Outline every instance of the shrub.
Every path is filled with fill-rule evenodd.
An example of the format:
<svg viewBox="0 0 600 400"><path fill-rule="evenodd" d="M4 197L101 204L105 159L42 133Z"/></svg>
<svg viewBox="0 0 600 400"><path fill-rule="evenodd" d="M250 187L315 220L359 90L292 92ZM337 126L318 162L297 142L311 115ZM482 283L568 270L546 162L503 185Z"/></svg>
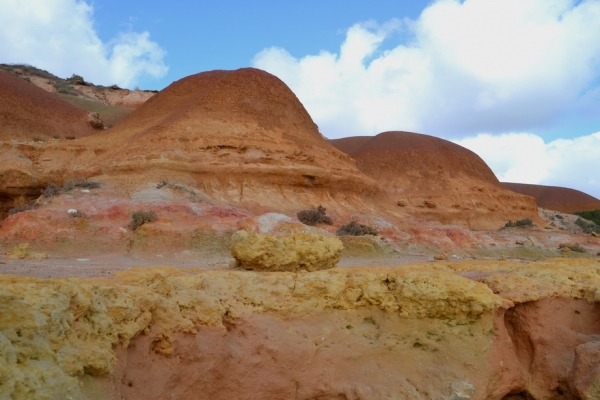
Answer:
<svg viewBox="0 0 600 400"><path fill-rule="evenodd" d="M156 213L153 211L137 211L132 214L132 220L129 225L129 227L133 232L140 226L146 223L156 221Z"/></svg>
<svg viewBox="0 0 600 400"><path fill-rule="evenodd" d="M600 226L600 208L599 210L589 211L575 212L574 214L579 216L587 220L592 221L596 224Z"/></svg>
<svg viewBox="0 0 600 400"><path fill-rule="evenodd" d="M510 227L529 226L533 226L533 222L532 219L528 218L524 218L526 219L517 220L517 221L513 223L510 219L505 225L505 227Z"/></svg>
<svg viewBox="0 0 600 400"><path fill-rule="evenodd" d="M593 221L589 221L580 217L574 222L583 229L584 233L590 233L594 232L596 233L600 233L600 225L598 225L594 222Z"/></svg>
<svg viewBox="0 0 600 400"><path fill-rule="evenodd" d="M31 139L35 142L44 142L45 140L44 138L40 137L36 137L38 136L34 137Z"/></svg>
<svg viewBox="0 0 600 400"><path fill-rule="evenodd" d="M17 206L9 210L9 215L13 215L18 213L35 209L35 204L31 204L33 205L25 205Z"/></svg>
<svg viewBox="0 0 600 400"><path fill-rule="evenodd" d="M326 208L319 205L316 210L312 209L307 210L303 210L297 213L298 220L306 225L313 226L319 223L324 223L330 225L334 224L333 223L332 219L326 215Z"/></svg>
<svg viewBox="0 0 600 400"><path fill-rule="evenodd" d="M73 140L77 138L74 136L65 136L65 139L68 140Z"/></svg>
<svg viewBox="0 0 600 400"><path fill-rule="evenodd" d="M340 236L344 235L353 236L374 235L375 237L378 233L377 230L367 225L361 224L355 221L351 221L351 222L341 227L337 230L336 235Z"/></svg>
<svg viewBox="0 0 600 400"><path fill-rule="evenodd" d="M518 220L515 222L515 226L533 226L533 222L531 218L526 218L524 219Z"/></svg>
<svg viewBox="0 0 600 400"><path fill-rule="evenodd" d="M57 91L58 93L72 95L76 95L78 94L74 87L65 83L61 82L54 82L53 85Z"/></svg>
<svg viewBox="0 0 600 400"><path fill-rule="evenodd" d="M54 184L51 184L47 186L42 193L44 197L52 197L56 195L60 192L60 187Z"/></svg>

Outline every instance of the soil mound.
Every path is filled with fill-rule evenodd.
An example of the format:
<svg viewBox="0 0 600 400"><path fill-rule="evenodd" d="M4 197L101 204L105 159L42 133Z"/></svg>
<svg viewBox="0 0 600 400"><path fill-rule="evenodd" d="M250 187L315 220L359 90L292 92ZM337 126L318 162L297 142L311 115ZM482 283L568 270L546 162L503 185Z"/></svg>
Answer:
<svg viewBox="0 0 600 400"><path fill-rule="evenodd" d="M565 213L571 213L579 211L588 211L600 209L600 200L583 192L573 189L562 187L527 184L502 182L502 185L514 192L534 197L539 206L545 208Z"/></svg>
<svg viewBox="0 0 600 400"><path fill-rule="evenodd" d="M471 151L449 141L413 132L385 132L371 138L366 137L348 138L335 140L331 143L342 151L347 150L356 161L358 169L368 176L386 186L388 192L397 198L397 205L414 215L446 223L466 224L472 228L479 229L496 227L504 221L528 217L538 221L537 206L532 198L516 194L505 189L499 182L494 174L481 158Z"/></svg>
<svg viewBox="0 0 600 400"><path fill-rule="evenodd" d="M88 112L73 105L15 76L0 71L0 127L0 140L8 140L13 139L30 141L36 139L42 140L54 137L82 137L91 135L97 131L90 125L95 121Z"/></svg>
<svg viewBox="0 0 600 400"><path fill-rule="evenodd" d="M96 176L132 193L150 182L177 181L197 185L207 193L224 199L237 201L248 207L253 203L276 204L278 209L296 209L293 203L317 205L319 199L313 197L319 189L327 188L326 192L347 191L357 194L376 188L372 182L357 170L351 158L335 149L318 131L317 127L294 93L278 78L259 69L247 68L233 71L213 71L196 74L177 81L149 100L101 138L90 138L82 143L98 149L94 152L101 155L84 161L85 176ZM286 190L298 191L286 197Z"/></svg>

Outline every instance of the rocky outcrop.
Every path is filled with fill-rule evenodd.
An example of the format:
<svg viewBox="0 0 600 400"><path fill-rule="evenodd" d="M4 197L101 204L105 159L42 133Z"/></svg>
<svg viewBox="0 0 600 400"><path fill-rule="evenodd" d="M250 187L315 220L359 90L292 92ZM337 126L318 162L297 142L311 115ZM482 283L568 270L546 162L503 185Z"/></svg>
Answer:
<svg viewBox="0 0 600 400"><path fill-rule="evenodd" d="M600 285L600 263L589 260L552 260L538 263L494 262L415 264L391 268L368 267L310 272L184 271L168 267L140 268L118 274L115 279L41 279L0 275L0 394L17 399L58 398L141 398L356 399L500 399L520 396L537 399L571 398L595 391L582 372L594 357L593 343L598 342L600 314L598 292Z"/></svg>
<svg viewBox="0 0 600 400"><path fill-rule="evenodd" d="M270 271L289 271L296 272L300 270L314 271L332 268L339 262L343 248L342 242L338 238L302 233L281 237L244 231L237 231L232 238L231 252L235 260L235 266L247 270Z"/></svg>

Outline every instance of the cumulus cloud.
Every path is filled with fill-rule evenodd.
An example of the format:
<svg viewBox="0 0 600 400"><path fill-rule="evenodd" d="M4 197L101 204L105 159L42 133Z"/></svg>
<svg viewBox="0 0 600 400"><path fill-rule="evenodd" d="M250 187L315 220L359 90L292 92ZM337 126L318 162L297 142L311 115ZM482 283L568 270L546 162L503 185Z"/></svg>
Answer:
<svg viewBox="0 0 600 400"><path fill-rule="evenodd" d="M600 132L571 139L558 139L547 143L539 136L528 133L511 133L498 135L482 134L459 140L455 140L456 143L473 151L481 157L495 173L500 181L537 184L568 187L583 191L595 197L600 199L600 178L597 173L600 169L600 162L598 158L600 151Z"/></svg>
<svg viewBox="0 0 600 400"><path fill-rule="evenodd" d="M494 133L527 130L548 124L571 112L597 113L600 109L600 0L544 0L438 0L425 9L416 21L393 21L381 27L373 23L356 24L347 30L345 39L337 53L322 51L318 54L295 58L282 48L268 48L256 55L252 64L276 75L289 85L306 107L325 135L332 138L359 135L371 135L387 130L409 130L453 138L484 132ZM399 28L410 35L408 42L386 50L386 44L393 40Z"/></svg>
<svg viewBox="0 0 600 400"><path fill-rule="evenodd" d="M67 77L74 73L84 76L86 80L105 85L116 84L127 87L133 87L142 76L161 77L167 73L168 67L162 62L166 52L155 42L151 41L148 32L133 32L121 33L108 43L103 43L99 38L94 28L93 9L87 2L78 0L33 0L27 1L3 0L0 15L0 62L9 63L26 63L49 71L61 77Z"/></svg>

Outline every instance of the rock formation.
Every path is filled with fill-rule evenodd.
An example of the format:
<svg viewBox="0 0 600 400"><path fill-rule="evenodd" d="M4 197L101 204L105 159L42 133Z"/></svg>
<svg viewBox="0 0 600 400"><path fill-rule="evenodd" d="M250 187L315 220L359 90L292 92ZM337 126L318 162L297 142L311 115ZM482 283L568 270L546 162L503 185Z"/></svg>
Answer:
<svg viewBox="0 0 600 400"><path fill-rule="evenodd" d="M593 396L598 381L583 365L599 365L596 344L600 338L599 278L600 264L593 260L554 260L527 264L520 262L445 262L384 267L338 268L315 272L183 271L171 267L139 268L120 273L115 279L44 279L0 275L0 394L16 400L46 398L140 399L144 398L277 399L482 399L532 398L539 400Z"/></svg>
<svg viewBox="0 0 600 400"><path fill-rule="evenodd" d="M355 205L369 205L368 193L377 191L375 184L357 170L352 160L329 144L318 131L316 126L302 105L288 87L276 77L260 70L248 68L234 71L210 71L187 77L174 83L149 100L101 138L93 138L80 142L95 151L73 160L80 174L107 182L124 191L132 193L162 180L177 181L196 186L209 195L249 209L276 210L286 212L298 211L301 207L314 206L323 198L340 204L340 208L351 208Z"/></svg>
<svg viewBox="0 0 600 400"><path fill-rule="evenodd" d="M301 233L280 238L273 236L244 231L238 231L232 238L231 252L236 261L236 266L247 270L280 271L290 271L297 272L298 270L313 271L332 268L339 262L343 248L342 242L337 238Z"/></svg>
<svg viewBox="0 0 600 400"><path fill-rule="evenodd" d="M502 185L515 192L530 196L535 198L538 205L545 208L565 213L571 213L579 211L590 211L600 209L600 200L583 192L573 189L561 187L503 182Z"/></svg>
<svg viewBox="0 0 600 400"><path fill-rule="evenodd" d="M363 137L332 140L331 143L339 149L345 151L356 160L358 169L368 176L383 184L398 206L413 215L447 224L464 224L473 229L497 228L510 219L532 218L538 222L537 208L534 199L506 190L499 182L491 170L479 156L467 149L448 141L427 135L405 132L385 132L371 138Z"/></svg>

